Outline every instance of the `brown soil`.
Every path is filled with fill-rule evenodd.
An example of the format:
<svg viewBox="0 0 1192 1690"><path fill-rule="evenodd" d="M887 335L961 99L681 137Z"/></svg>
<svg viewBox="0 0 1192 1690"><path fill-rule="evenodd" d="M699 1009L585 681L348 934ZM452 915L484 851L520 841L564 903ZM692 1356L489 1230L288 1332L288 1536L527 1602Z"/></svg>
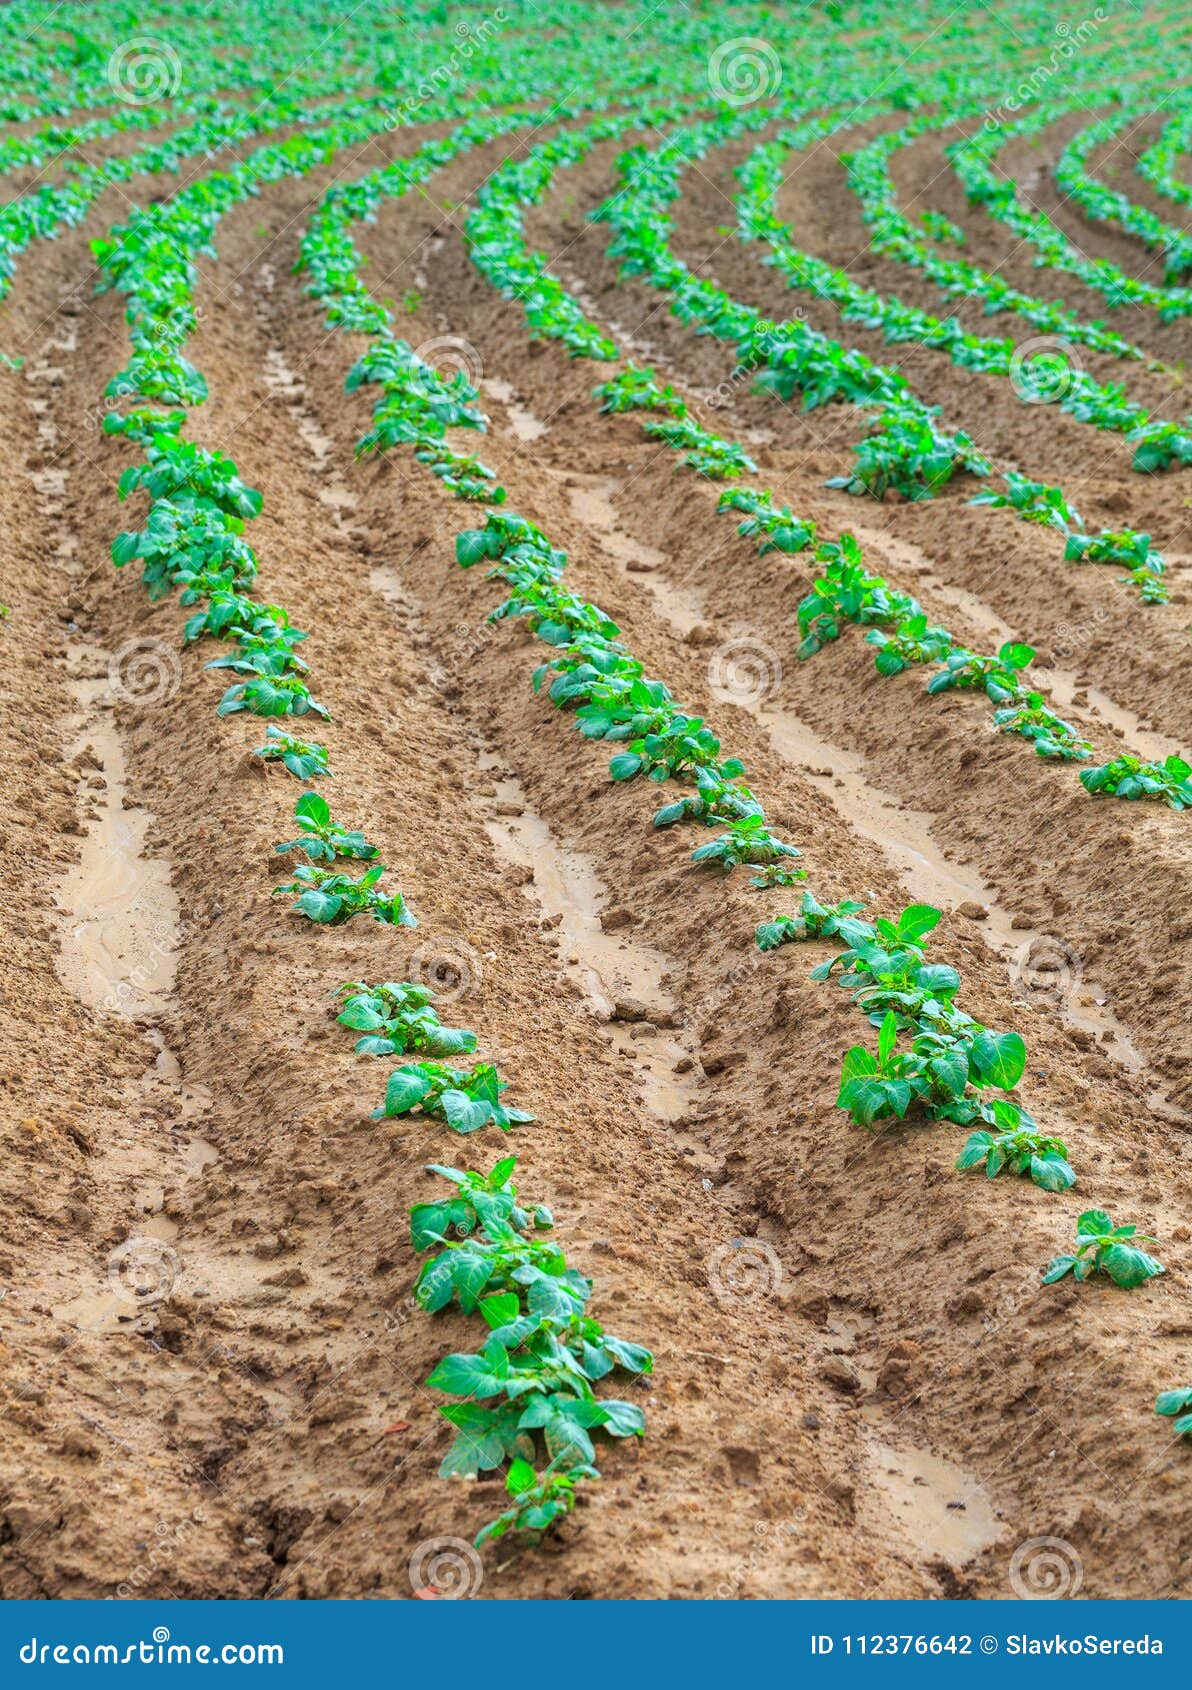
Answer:
<svg viewBox="0 0 1192 1690"><path fill-rule="evenodd" d="M443 1018L473 1026L539 1120L515 1138L522 1192L551 1203L570 1257L594 1278L597 1318L656 1350L644 1446L606 1452L603 1483L544 1549L485 1552L483 1596L1010 1596L1010 1556L1028 1538L1062 1537L1081 1558L1086 1596L1179 1594L1191 1528L1184 1455L1149 1406L1184 1374L1188 1326L1189 856L1180 816L1083 799L1072 776L993 736L983 707L927 698L913 676L882 682L854 638L799 664L793 610L810 574L802 559L757 559L703 487L644 442L634 419L596 417L593 367L527 340L523 319L468 267L458 208L505 154L495 146L458 163L361 234L377 292L422 297L402 328L412 345L456 335L476 349L492 424L482 452L522 512L568 550L573 585L612 613L647 668L714 723L828 898L866 894L879 912L926 894L946 909L937 951L961 968L972 1013L1030 1036L1025 1101L1072 1149L1081 1184L1066 1196L956 1176L953 1128L862 1134L834 1107L841 1052L866 1030L843 993L807 979L821 946L761 957L748 936L776 900L693 868L687 838L651 830L652 790L608 784L606 758L528 685L540 652L520 624L486 624L499 590L454 564L453 539L469 515L403 452L353 465L371 401L341 391L359 342L327 329L291 271L306 214L331 175L278 185L225 220L190 353L212 387L189 432L229 452L266 504L252 530L263 590L307 629L317 694L331 706L336 812L365 824L422 925L309 932L270 897L297 787L249 757L261 725L214 715L219 683L193 649L171 667L181 615L108 562L125 450L94 427L97 393L124 356L120 302L87 298L89 227L28 257L6 318L30 370L4 387L3 693L9 941L5 948L5 1448L0 1474L0 1574L4 1596L410 1596L410 1557L428 1538L467 1537L501 1502L498 1484L445 1485L435 1474L449 1434L423 1381L442 1353L474 1345L472 1323L415 1309L406 1210L432 1188L426 1161L495 1159L497 1144L456 1145L428 1123L373 1124L386 1065L356 1057L332 1007L341 980L431 974L461 983ZM763 482L830 532L853 524L872 558L975 641L999 620L1046 650L1100 752L1148 731L1188 743L1189 707L1176 652L1188 605L1146 613L1114 593L1106 573L1064 571L1047 539L947 498L925 507L858 505L822 488L847 457L856 416L812 416L739 394L725 430L752 439ZM726 378L732 350L686 336L642 287L618 287L585 210L608 188L610 149L569 174L529 227L594 304L697 391ZM1037 1272L1092 1202L1159 1235L1167 1277L1128 1297L1107 1285L1040 1289ZM141 960L132 1015L105 1006L87 969L125 924ZM133 640L161 641L159 697L133 702L103 680ZM681 214L677 245L690 258L722 212L714 158ZM753 255L722 247L712 265L723 284L759 305L783 292ZM1031 463L1037 421L990 383L980 414ZM1018 952L1033 942L1063 959L1057 993L1034 993ZM1183 520L1174 476L1138 494L1164 538ZM117 841L131 881L87 864L88 830ZM734 641L766 668L762 688L723 684ZM1127 483L1120 465L1089 473L1091 494ZM128 1283L157 1273L162 1295L129 1298ZM1059 619L1086 630L1062 653Z"/></svg>

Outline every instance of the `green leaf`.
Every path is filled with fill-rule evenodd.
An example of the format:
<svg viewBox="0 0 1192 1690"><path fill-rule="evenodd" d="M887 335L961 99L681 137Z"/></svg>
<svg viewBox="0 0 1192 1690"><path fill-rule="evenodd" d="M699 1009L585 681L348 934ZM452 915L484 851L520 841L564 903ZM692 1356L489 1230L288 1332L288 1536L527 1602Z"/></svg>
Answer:
<svg viewBox="0 0 1192 1690"><path fill-rule="evenodd" d="M888 1063L897 1043L898 1023L897 1014L892 1010L885 1015L879 1034L878 1054L880 1067L884 1068Z"/></svg>
<svg viewBox="0 0 1192 1690"><path fill-rule="evenodd" d="M492 1119L492 1105L484 1101L471 1098L468 1094L455 1088L447 1088L441 1093L438 1101L444 1117L453 1130L464 1134L476 1131Z"/></svg>
<svg viewBox="0 0 1192 1690"><path fill-rule="evenodd" d="M1099 1265L1116 1284L1124 1288L1133 1288L1165 1272L1164 1268L1156 1259L1137 1247L1122 1243L1116 1243L1100 1252Z"/></svg>
<svg viewBox="0 0 1192 1690"><path fill-rule="evenodd" d="M385 1025L385 1017L376 1010L369 1007L365 1004L357 1001L348 1003L338 1017L339 1023L351 1029L362 1032L372 1032Z"/></svg>
<svg viewBox="0 0 1192 1690"><path fill-rule="evenodd" d="M961 983L959 973L952 967L942 964L929 964L916 970L914 977L916 984L934 994L940 995L956 991Z"/></svg>
<svg viewBox="0 0 1192 1690"><path fill-rule="evenodd" d="M645 1436L645 1417L641 1408L623 1401L612 1399L603 1399L599 1406L605 1411L604 1430L610 1435L618 1437L635 1436Z"/></svg>
<svg viewBox="0 0 1192 1690"><path fill-rule="evenodd" d="M444 1358L426 1380L427 1386L456 1395L484 1398L502 1394L509 1376L508 1359L502 1347L495 1345L496 1355L490 1359L486 1350L484 1355L452 1354Z"/></svg>
<svg viewBox="0 0 1192 1690"><path fill-rule="evenodd" d="M518 1457L512 1463L507 1474L506 1483L507 1492L512 1496L519 1496L533 1489L537 1483L537 1476L533 1465Z"/></svg>
<svg viewBox="0 0 1192 1690"><path fill-rule="evenodd" d="M1061 1255L1054 1258L1042 1275L1042 1283L1047 1284L1056 1283L1068 1274L1076 1265L1076 1257L1069 1255Z"/></svg>
<svg viewBox="0 0 1192 1690"><path fill-rule="evenodd" d="M496 1409L487 1409L475 1403L450 1404L441 1411L444 1418L457 1428L457 1435L440 1467L441 1476L475 1477L478 1472L496 1468L516 1449L518 1441L517 1419L520 1404L504 1405Z"/></svg>
<svg viewBox="0 0 1192 1690"><path fill-rule="evenodd" d="M520 1310L520 1301L516 1292L510 1291L496 1294L482 1299L479 1306L482 1314L491 1330L507 1325L516 1319Z"/></svg>
<svg viewBox="0 0 1192 1690"><path fill-rule="evenodd" d="M366 1035L357 1041L355 1047L356 1054L363 1055L381 1056L394 1054L398 1050L398 1046L394 1039L386 1036Z"/></svg>
<svg viewBox="0 0 1192 1690"><path fill-rule="evenodd" d="M489 555L488 537L483 530L465 530L456 536L456 554L458 563L465 568L469 568Z"/></svg>
<svg viewBox="0 0 1192 1690"><path fill-rule="evenodd" d="M432 1089L431 1080L416 1067L406 1066L393 1071L386 1085L384 1112L385 1117L401 1116L414 1108Z"/></svg>
<svg viewBox="0 0 1192 1690"><path fill-rule="evenodd" d="M955 1164L957 1171L965 1171L984 1164L992 1141L992 1135L984 1131L979 1131L971 1134Z"/></svg>
<svg viewBox="0 0 1192 1690"><path fill-rule="evenodd" d="M1022 643L1008 642L999 649L998 656L1007 667L1015 670L1019 670L1026 667L1036 655L1034 649Z"/></svg>
<svg viewBox="0 0 1192 1690"><path fill-rule="evenodd" d="M932 906L921 904L916 904L907 907L900 915L897 926L898 935L902 939L916 942L920 940L937 925L941 918L941 912Z"/></svg>
<svg viewBox="0 0 1192 1690"><path fill-rule="evenodd" d="M316 923L327 924L335 920L343 905L343 898L337 894L330 894L312 889L303 893L298 899L295 907Z"/></svg>
<svg viewBox="0 0 1192 1690"><path fill-rule="evenodd" d="M330 807L328 801L317 792L304 793L298 800L295 809L295 814L298 819L308 821L318 828L325 828L330 819Z"/></svg>
<svg viewBox="0 0 1192 1690"><path fill-rule="evenodd" d="M1049 1152L1042 1155L1032 1155L1030 1162L1030 1177L1035 1184L1050 1191L1062 1191L1074 1185L1076 1176L1066 1159L1055 1152Z"/></svg>
<svg viewBox="0 0 1192 1690"><path fill-rule="evenodd" d="M843 1060L841 1078L843 1084L861 1076L872 1075L878 1073L878 1063L872 1052L862 1046L855 1046L848 1051Z"/></svg>
<svg viewBox="0 0 1192 1690"><path fill-rule="evenodd" d="M971 1060L983 1081L1010 1091L1017 1085L1025 1069L1026 1047L1021 1035L1013 1032L997 1034L985 1029L974 1039L971 1049Z"/></svg>
<svg viewBox="0 0 1192 1690"><path fill-rule="evenodd" d="M969 1068L968 1059L962 1050L956 1050L933 1057L930 1062L930 1070L937 1082L954 1100L963 1096L968 1082Z"/></svg>
<svg viewBox="0 0 1192 1690"><path fill-rule="evenodd" d="M1156 1398L1155 1409L1159 1414L1169 1416L1178 1414L1187 1408L1192 1408L1192 1387L1172 1389L1162 1393Z"/></svg>

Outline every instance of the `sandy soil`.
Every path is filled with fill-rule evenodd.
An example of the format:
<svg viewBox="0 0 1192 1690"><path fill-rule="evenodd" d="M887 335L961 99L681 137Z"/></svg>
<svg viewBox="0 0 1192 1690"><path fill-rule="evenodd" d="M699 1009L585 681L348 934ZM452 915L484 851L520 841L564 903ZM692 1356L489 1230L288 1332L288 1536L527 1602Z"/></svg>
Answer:
<svg viewBox="0 0 1192 1690"><path fill-rule="evenodd" d="M1 633L9 937L3 953L5 1130L5 1449L0 1461L0 1586L6 1596L411 1596L410 1559L428 1539L469 1537L501 1492L435 1476L449 1433L423 1380L442 1353L473 1344L470 1322L415 1309L406 1210L430 1190L426 1161L498 1155L420 1121L373 1124L386 1065L354 1056L332 1005L340 981L428 976L446 986L444 1017L473 1027L539 1121L516 1134L522 1191L548 1202L606 1326L655 1348L645 1445L606 1452L603 1480L557 1538L536 1552L486 1551L482 1596L1009 1596L1014 1551L1043 1536L1071 1546L1087 1596L1179 1595L1192 1535L1184 1456L1150 1402L1187 1371L1190 857L1180 816L1083 798L1072 776L993 736L981 705L877 677L858 638L798 663L793 612L811 572L801 559L757 559L705 488L644 441L634 419L596 416L593 368L527 339L521 316L470 269L460 231L468 197L509 150L502 144L463 159L360 235L377 293L419 296L402 329L413 346L452 336L474 353L492 426L482 449L519 510L568 550L573 584L612 614L649 670L715 724L827 896L868 895L877 911L926 897L946 910L937 950L962 970L970 1011L1029 1036L1025 1102L1070 1145L1081 1183L1064 1196L954 1174L954 1128L862 1134L834 1107L841 1052L865 1033L845 994L807 979L822 946L759 956L748 935L780 900L693 868L687 839L650 830L651 792L608 784L605 757L529 687L538 654L523 627L485 623L498 589L453 562L466 511L402 452L353 465L370 398L341 392L360 341L327 329L291 271L304 220L330 174L278 185L225 220L190 353L212 387L189 432L231 453L266 505L252 528L263 590L307 628L317 693L332 707L336 812L366 824L422 925L310 933L270 897L297 787L248 756L261 726L214 715L220 680L176 647L181 614L109 564L125 450L97 429L101 385L124 358L120 302L91 296L87 227L27 258L5 324L30 354L24 378L5 382L0 596L14 611ZM1099 751L1189 735L1184 582L1167 610L1141 611L1100 572L1065 569L1049 539L949 496L925 507L859 504L822 488L847 459L856 417L797 412L741 391L720 421L750 443L766 485L829 532L852 525L872 558L974 641L1003 626L1037 645ZM596 312L697 394L731 373L731 349L687 336L642 286L619 285L584 211L608 191L614 148L571 171L527 226ZM1136 485L1120 452L1083 458L1071 424L1028 412L992 381L980 385L980 433L1073 478L1078 501L1119 498L1177 553L1186 494L1177 476ZM1128 1297L1107 1285L1040 1289L1037 1272L1093 1201L1159 1235L1167 1277ZM675 247L744 298L781 314L790 300L754 254L714 241L734 158L710 157L679 214ZM976 385L920 351L906 373L954 411ZM825 225L850 214L825 162L798 182ZM940 183L939 208L976 227Z"/></svg>

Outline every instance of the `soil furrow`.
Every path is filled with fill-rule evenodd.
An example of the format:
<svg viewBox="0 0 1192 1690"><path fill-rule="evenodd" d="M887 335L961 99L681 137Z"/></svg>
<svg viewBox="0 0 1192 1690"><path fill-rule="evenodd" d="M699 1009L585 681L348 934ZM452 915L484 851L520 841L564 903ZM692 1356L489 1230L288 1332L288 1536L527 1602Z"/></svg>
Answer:
<svg viewBox="0 0 1192 1690"><path fill-rule="evenodd" d="M748 947L759 906L746 885L703 877L686 862L687 841L646 832L649 799L607 785L601 748L584 748L541 700L510 685L538 659L515 628L483 632L494 590L455 569L450 541L468 516L397 454L355 471L374 546L392 549L394 568L422 602L429 632L540 817L593 860L606 887L632 887L632 909L650 944L680 964L675 994L690 1025L698 1025L710 1107L701 1124L729 1182L764 1212L778 1258L797 1272L807 1310L831 1338L834 1297L873 1319L860 1361L875 1360L880 1405L908 1444L918 1436L962 1461L1021 1529L1060 1483L1072 1485L1095 1449L1094 1428L1066 1430L1054 1373L1042 1365L1043 1352L1071 1358L1070 1387L1093 1356L1112 1371L1155 1365L1166 1342L1162 1314L1144 1338L1132 1317L1128 1344L1104 1307L1043 1302L1016 1262L1046 1249L1059 1209L1022 1203L1022 1191L982 1190L980 1243L973 1231L977 1194L948 1172L922 1133L865 1140L831 1110L840 1051L864 1030L838 995L810 985L797 955L774 971ZM898 900L896 873L881 851L848 833L812 779L782 763L749 713L711 697L706 646L678 638L572 508L571 494L594 469L575 436L591 442L596 426L563 359L548 347L526 360L518 312L477 288L449 240L427 271L434 289L408 325L411 343L452 332L502 381L517 370L513 402L549 426L531 442L495 419L483 453L509 489L511 503L571 550L575 583L617 617L631 647L687 701L709 708L729 748L743 753L772 815L805 842L818 889L832 897L870 887L881 909ZM1088 1188L1111 1196L1141 1137L1178 1187L1185 1180L1182 1138L1150 1118L1143 1091L1114 1064L1092 1056L1044 1010L1032 1024L1031 1106L1072 1133ZM346 454L368 411L353 416L335 392L351 348L320 337L318 315L295 295L285 314L291 364L307 358L306 378L323 427ZM423 245L444 220L431 207L391 205L365 239L374 285L400 294L425 261ZM960 959L974 1007L995 1024L1014 1024L1023 1007L966 916L948 921L948 952ZM1130 1533L1149 1531L1164 1488L1153 1473L1140 1483L1107 1459L1099 1477L1122 1501ZM1001 1469L1025 1423L1037 1416L1062 1445L1043 1474ZM437 179L442 201L457 205L492 162L479 157ZM880 1269L862 1243L894 1189L906 1194L906 1212L887 1224ZM972 1590L996 1579L997 1552L985 1551L960 1582ZM865 1386L853 1363L826 1376L845 1403ZM1106 1524L1084 1509L1078 1530L1094 1564ZM1145 1194L1179 1227L1160 1179ZM854 1476L852 1506L872 1494L861 1471ZM476 630L460 649L460 625Z"/></svg>

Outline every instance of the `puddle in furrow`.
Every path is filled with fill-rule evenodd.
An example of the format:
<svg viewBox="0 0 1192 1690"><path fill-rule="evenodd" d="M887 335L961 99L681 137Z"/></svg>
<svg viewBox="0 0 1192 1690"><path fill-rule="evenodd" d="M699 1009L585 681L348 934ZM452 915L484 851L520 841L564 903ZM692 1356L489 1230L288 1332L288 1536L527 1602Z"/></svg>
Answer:
<svg viewBox="0 0 1192 1690"><path fill-rule="evenodd" d="M1099 689L1082 681L1075 670L1053 665L1033 664L1029 672L1040 691L1050 695L1058 710L1082 709L1120 734L1129 750L1150 759L1161 759L1181 749L1177 742L1145 727L1133 712L1118 704ZM995 649L1007 641L1021 638L978 596L941 578L928 556L913 543L853 524L852 531L864 547L885 554L898 567L918 577L921 585L937 598L964 614ZM1073 702L1079 693L1084 701L1080 706Z"/></svg>
<svg viewBox="0 0 1192 1690"><path fill-rule="evenodd" d="M179 908L166 863L145 852L151 818L146 811L126 804L126 773L123 746L111 714L117 700L106 668L101 675L73 678L70 684L79 708L74 720L73 758L84 779L84 791L97 790L100 808L89 816L78 862L68 870L57 892L63 923L63 941L57 957L59 976L76 997L91 1008L132 1017L161 1015L170 1001L176 968ZM96 661L94 647L73 645L67 654L74 669Z"/></svg>
<svg viewBox="0 0 1192 1690"><path fill-rule="evenodd" d="M862 1511L895 1521L925 1559L942 1559L958 1569L996 1542L1003 1529L985 1489L958 1466L920 1447L899 1447L888 1441L891 1427L882 1399L859 1403L859 1426L864 1454L861 1489ZM873 1317L844 1303L832 1302L826 1324L826 1353L845 1358L856 1373L866 1397L878 1391L878 1369L864 1352L874 1325Z"/></svg>
<svg viewBox="0 0 1192 1690"><path fill-rule="evenodd" d="M866 1444L866 1503L880 1514L893 1519L925 1559L937 1559L959 1569L997 1542L1004 1529L984 1488L959 1467L920 1448L899 1448L875 1439Z"/></svg>
<svg viewBox="0 0 1192 1690"><path fill-rule="evenodd" d="M546 822L528 806L522 786L491 753L481 752L477 759L494 786L497 814L484 824L501 858L534 875L525 888L545 919L553 923L562 965L570 978L577 982L592 1013L605 1024L608 1037L616 1050L632 1061L648 1109L660 1119L673 1122L688 1114L696 1092L692 1053L665 1024L676 1020L676 1006L665 982L672 965L664 955L626 935L624 931L606 932L601 922L606 893L587 855L558 846Z"/></svg>
<svg viewBox="0 0 1192 1690"><path fill-rule="evenodd" d="M601 920L608 896L588 856L559 846L544 819L530 807L520 782L491 751L477 750L477 761L491 785L494 813L484 825L501 859L532 876L523 888L556 935L562 968L579 987L590 1012L602 1022L612 1047L632 1063L647 1108L662 1121L677 1122L688 1114L695 1099L699 1073L689 1048L665 1025L676 1020L676 1006L665 982L673 965L667 957L620 931L606 931ZM396 610L415 623L421 620L421 605L386 565L370 570L370 585Z"/></svg>
<svg viewBox="0 0 1192 1690"><path fill-rule="evenodd" d="M322 428L306 402L307 389L304 380L292 370L281 347L274 338L266 301L274 293L277 272L267 263L260 266L257 273L258 294L254 308L267 345L263 357L263 374L265 386L270 395L285 402L301 439L314 461L314 467L322 482L316 495L320 502L332 511L339 525L342 511L355 509L359 502L335 467L335 442Z"/></svg>
<svg viewBox="0 0 1192 1690"><path fill-rule="evenodd" d="M576 520L600 534L606 551L632 573L648 573L665 562L665 554L647 545L634 541L619 525L619 519L612 500L621 485L619 480L594 478L591 482L573 485L568 490L572 513Z"/></svg>
<svg viewBox="0 0 1192 1690"><path fill-rule="evenodd" d="M70 724L72 762L86 791L98 797L98 808L88 816L78 862L66 872L56 894L63 925L56 965L60 978L72 993L91 1008L132 1017L158 1015L166 1008L174 983L179 912L167 865L144 852L152 817L127 802L124 752L113 714L124 678L118 661L79 641L68 645L69 684L76 708ZM46 524L55 543L55 560L69 577L76 573L76 539L63 514L66 469L40 468L31 477ZM64 372L49 363L49 352L74 353L78 336L68 316L61 339L48 342L28 372L29 381L61 381ZM38 420L38 443L47 457L56 451L59 437L46 400L29 398L29 407Z"/></svg>
<svg viewBox="0 0 1192 1690"><path fill-rule="evenodd" d="M481 380L478 384L482 392L503 405L511 432L521 441L528 443L538 439L547 432L548 425L535 415L533 411L518 402L515 388L503 378L489 377Z"/></svg>
<svg viewBox="0 0 1192 1690"><path fill-rule="evenodd" d="M766 729L777 752L822 791L854 831L878 845L896 865L910 899L948 910L967 903L981 906L987 913L979 928L986 943L1010 962L1027 1002L1033 999L1028 983L1038 978L1049 1002L1068 1025L1091 1035L1100 1051L1131 1073L1146 1073L1151 1065L1105 1000L1103 989L1087 977L1067 991L1055 989L1071 969L1074 954L1059 936L1014 925L1012 913L1000 905L996 891L976 870L947 857L933 839L933 816L899 804L898 799L867 781L864 758L822 738L792 710L762 705L751 695L737 696L730 692L724 698L747 708ZM703 599L695 589L675 585L652 572L642 582L667 620L683 635L708 621ZM1148 1106L1157 1114L1182 1122L1186 1118L1157 1086L1148 1094ZM572 507L579 521L591 506L591 489L572 489ZM601 542L608 546L602 513L594 525ZM605 501L618 485L614 480L599 494Z"/></svg>
<svg viewBox="0 0 1192 1690"><path fill-rule="evenodd" d="M151 814L127 800L125 751L115 721L115 708L126 684L140 698L139 648L131 649L127 674L120 659L78 640L67 646L67 681L75 706L69 725L72 765L81 779L80 801L87 794L97 802L86 807L79 859L64 874L55 893L61 924L55 965L62 983L88 1008L142 1021L159 1017L171 1002L180 938L179 906L166 863L146 853ZM140 1079L141 1094L156 1099L165 1083L178 1114L172 1131L186 1136L174 1144L184 1175L194 1176L219 1157L215 1145L185 1129L212 1101L205 1087L184 1087L179 1063L158 1028L149 1025L145 1033L158 1052L155 1063ZM78 575L77 539L63 513L68 481L65 469L39 466L30 475L53 547L53 558L68 581ZM102 1333L117 1331L138 1317L137 1302L109 1288L85 1292L53 1309L54 1316L75 1327ZM164 1213L166 1190L147 1173L134 1204L138 1219L130 1235L147 1241L143 1249L171 1254L179 1226ZM62 339L48 343L27 373L29 381L59 383L64 373L49 364L48 352L74 353L77 339L72 320L79 308L64 300L65 327ZM38 445L48 458L58 450L58 432L46 401L30 397L27 402L38 423ZM151 662L154 684L169 684L173 672Z"/></svg>

